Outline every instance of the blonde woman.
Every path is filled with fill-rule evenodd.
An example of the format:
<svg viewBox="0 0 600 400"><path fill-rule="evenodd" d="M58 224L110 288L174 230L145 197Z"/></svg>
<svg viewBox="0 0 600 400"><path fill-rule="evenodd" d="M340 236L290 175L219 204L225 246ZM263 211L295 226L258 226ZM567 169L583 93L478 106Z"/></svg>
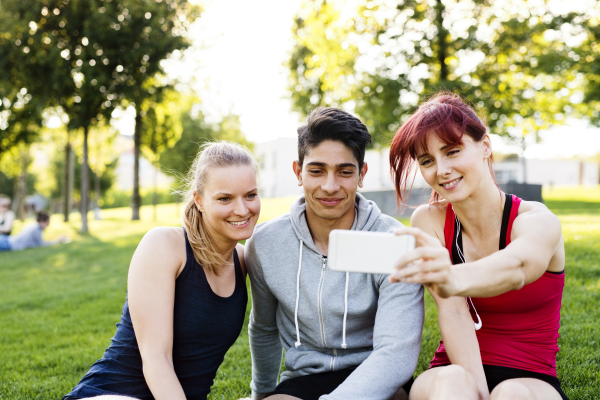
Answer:
<svg viewBox="0 0 600 400"><path fill-rule="evenodd" d="M256 174L257 165L249 150L239 145L227 142L216 142L205 145L197 157L190 172L191 183L183 218L185 228L161 227L152 229L142 239L132 259L128 279L128 294L117 331L103 357L95 363L75 388L63 399L100 398L106 400L110 398L163 399L175 400L206 399L218 368L226 352L235 341L242 328L247 302L243 248L238 242L251 236L260 211Z"/></svg>

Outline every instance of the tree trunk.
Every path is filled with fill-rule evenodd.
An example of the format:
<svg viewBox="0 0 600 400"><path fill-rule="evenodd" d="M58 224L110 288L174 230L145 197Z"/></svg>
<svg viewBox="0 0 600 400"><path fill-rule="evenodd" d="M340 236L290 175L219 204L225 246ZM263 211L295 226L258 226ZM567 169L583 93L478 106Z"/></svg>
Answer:
<svg viewBox="0 0 600 400"><path fill-rule="evenodd" d="M98 173L94 173L95 184L94 193L94 215L96 220L101 220L99 208L100 192L100 176Z"/></svg>
<svg viewBox="0 0 600 400"><path fill-rule="evenodd" d="M141 107L136 102L136 111L134 135L134 180L132 200L132 220L140 220L140 214L139 214L141 203L139 181L139 162L140 156L141 134Z"/></svg>
<svg viewBox="0 0 600 400"><path fill-rule="evenodd" d="M153 203L153 221L157 221L157 190L158 170L158 166L155 165L154 178L154 182Z"/></svg>
<svg viewBox="0 0 600 400"><path fill-rule="evenodd" d="M69 170L68 193L68 206L69 214L73 209L73 204L74 200L73 199L75 175L75 153L71 145L70 151Z"/></svg>
<svg viewBox="0 0 600 400"><path fill-rule="evenodd" d="M83 158L81 174L81 202L80 206L81 212L81 222L82 220L81 232L86 233L88 232L88 204L89 198L88 193L89 189L88 158L88 128L87 125L84 129L83 152Z"/></svg>
<svg viewBox="0 0 600 400"><path fill-rule="evenodd" d="M438 33L438 61L440 65L440 82L443 83L448 80L448 67L445 62L447 55L447 43L448 31L443 27L445 7L441 0L436 0L436 7L435 5L436 13L436 25Z"/></svg>
<svg viewBox="0 0 600 400"><path fill-rule="evenodd" d="M25 151L20 154L21 158L21 171L17 183L17 188L14 199L12 203L12 210L18 218L23 222L25 218L25 211L24 200L27 195L27 173L28 157L28 153L29 152Z"/></svg>
<svg viewBox="0 0 600 400"><path fill-rule="evenodd" d="M71 209L71 199L72 195L71 186L71 164L72 160L71 153L72 151L70 141L68 141L65 147L65 159L64 174L63 197L63 202L64 222L68 222Z"/></svg>

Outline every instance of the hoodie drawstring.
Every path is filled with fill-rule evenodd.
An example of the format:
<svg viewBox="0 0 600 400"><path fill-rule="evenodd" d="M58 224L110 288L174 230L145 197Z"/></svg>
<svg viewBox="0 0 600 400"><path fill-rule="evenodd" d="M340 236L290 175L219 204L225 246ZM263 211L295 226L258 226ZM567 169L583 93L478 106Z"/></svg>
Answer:
<svg viewBox="0 0 600 400"><path fill-rule="evenodd" d="M300 338L298 320L298 314L299 298L300 290L299 292L300 280L300 275L302 264L302 254L303 242L304 241L300 240L299 259L299 263L297 277L296 293L295 316L295 324L297 339L295 343L295 347L297 348L301 345Z"/></svg>
<svg viewBox="0 0 600 400"><path fill-rule="evenodd" d="M346 272L345 293L345 305L343 321L343 336L342 349L346 349L347 346L346 341L346 325L348 306L348 290L349 274L350 273Z"/></svg>

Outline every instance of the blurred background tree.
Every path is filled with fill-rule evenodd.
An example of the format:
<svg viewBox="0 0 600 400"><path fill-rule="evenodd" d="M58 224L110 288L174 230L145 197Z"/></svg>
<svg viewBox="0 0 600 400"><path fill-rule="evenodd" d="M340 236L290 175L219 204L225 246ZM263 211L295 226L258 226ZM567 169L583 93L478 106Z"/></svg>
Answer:
<svg viewBox="0 0 600 400"><path fill-rule="evenodd" d="M139 113L142 117L140 125L136 120L136 129L140 134L141 149L146 159L151 162L155 169L153 179L153 194L152 198L153 208L153 217L155 221L157 217L158 185L158 174L160 170L160 166L159 162L161 153L166 149L173 146L181 138L182 128L180 113L181 100L179 94L173 90L156 92L152 97L148 97L142 102L140 108L136 107L136 115ZM137 187L137 199L141 200L139 193L139 184ZM136 187L134 184L134 199L136 196ZM138 210L141 205L141 201L138 205ZM138 158L135 162L139 162L139 154ZM139 174L139 168L136 172ZM139 175L137 181L139 182Z"/></svg>
<svg viewBox="0 0 600 400"><path fill-rule="evenodd" d="M207 121L201 110L201 103L199 99L192 97L188 97L181 104L182 111L180 115L181 136L173 146L165 149L160 155L159 163L164 171L176 177L179 186L186 190L184 183L188 172L201 146L208 141L217 140L229 140L246 146L252 149L252 145L242 133L238 115L228 114L219 121Z"/></svg>
<svg viewBox="0 0 600 400"><path fill-rule="evenodd" d="M563 41L547 35L548 31L556 29L569 22L568 16L555 15L547 3L539 2L533 7L525 1L501 2L481 1L401 0L397 2L378 0L361 0L354 2L306 0L294 26L295 47L289 61L291 91L295 109L305 115L318 106L338 106L357 113L369 128L376 143L387 144L391 135L420 102L440 90L455 91L474 105L487 117L491 132L520 138L564 121L566 114L570 112L569 99L576 89L576 76L562 68L555 69L555 62L565 50ZM563 77L555 80L557 74Z"/></svg>
<svg viewBox="0 0 600 400"><path fill-rule="evenodd" d="M0 80L0 91L3 107L15 104L23 104L39 95L40 101L47 106L60 106L68 116L68 131L83 131L83 148L81 190L82 231L87 232L87 219L89 182L88 169L88 139L90 128L102 121L109 120L112 110L125 99L139 106L144 99L169 83L162 78L155 79L161 70L160 62L174 51L187 46L186 29L198 15L198 9L186 2L144 0L131 3L127 0L6 0L1 4L6 30L2 34L0 55L8 55L0 67L17 77L11 87L3 83L6 79ZM1 145L22 141L30 137L22 126L11 122L19 114L1 109L0 128L11 126L13 134L3 134ZM140 129L136 129L136 164L133 215L134 219L139 218L139 199L138 178ZM65 167L68 172L70 140L65 147ZM13 101L11 97L26 96L21 103ZM141 124L141 112L137 112L136 123ZM37 114L27 113L31 118Z"/></svg>

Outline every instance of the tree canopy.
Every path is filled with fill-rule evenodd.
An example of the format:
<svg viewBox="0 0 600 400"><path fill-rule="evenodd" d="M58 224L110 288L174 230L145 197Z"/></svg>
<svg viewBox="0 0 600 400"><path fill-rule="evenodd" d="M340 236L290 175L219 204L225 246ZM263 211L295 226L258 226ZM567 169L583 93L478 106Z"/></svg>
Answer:
<svg viewBox="0 0 600 400"><path fill-rule="evenodd" d="M357 113L367 125L377 143L387 143L390 135L412 111L417 104L440 90L454 91L473 104L487 119L492 132L505 135L511 133L515 136L531 133L563 122L566 114L572 110L569 99L577 90L577 77L562 66L555 68L562 61L565 44L547 33L573 21L571 15L556 14L546 2L530 8L526 2L452 1L404 0L393 4L383 0L359 0L356 4L339 1L322 1L306 0L297 18L293 30L296 44L289 62L291 91L295 109L306 115L316 106L338 106Z"/></svg>

